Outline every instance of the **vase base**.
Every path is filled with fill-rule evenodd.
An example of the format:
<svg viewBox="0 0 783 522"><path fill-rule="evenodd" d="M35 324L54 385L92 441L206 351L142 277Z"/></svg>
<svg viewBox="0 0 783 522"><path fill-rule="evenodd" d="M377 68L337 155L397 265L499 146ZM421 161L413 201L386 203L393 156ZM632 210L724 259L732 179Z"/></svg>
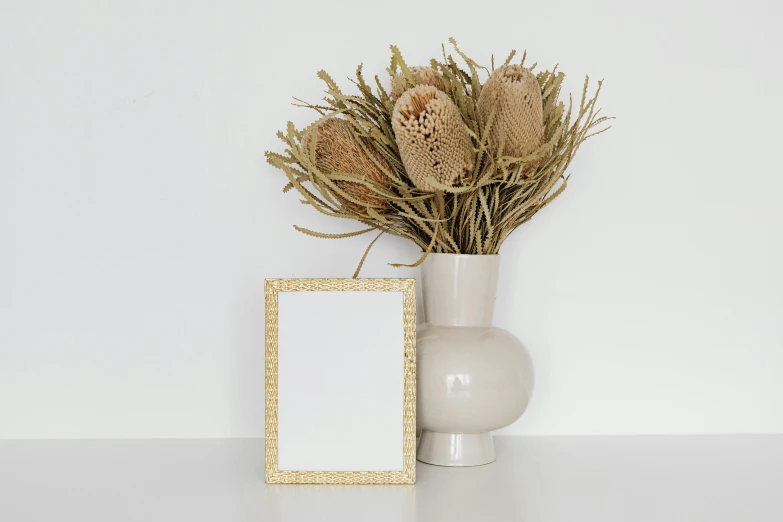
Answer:
<svg viewBox="0 0 783 522"><path fill-rule="evenodd" d="M417 460L424 463L441 466L458 467L480 466L494 462L496 458L492 437L489 432L473 434L457 433L443 433L424 430L421 434L417 450Z"/></svg>

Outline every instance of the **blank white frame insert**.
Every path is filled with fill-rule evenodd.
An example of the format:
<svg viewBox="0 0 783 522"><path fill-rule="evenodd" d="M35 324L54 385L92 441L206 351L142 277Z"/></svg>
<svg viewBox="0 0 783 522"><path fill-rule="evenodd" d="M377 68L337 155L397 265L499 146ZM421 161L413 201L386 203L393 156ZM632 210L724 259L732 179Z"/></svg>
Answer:
<svg viewBox="0 0 783 522"><path fill-rule="evenodd" d="M293 279L267 280L267 482L294 483L412 483L415 476L415 365L415 281L408 279Z"/></svg>

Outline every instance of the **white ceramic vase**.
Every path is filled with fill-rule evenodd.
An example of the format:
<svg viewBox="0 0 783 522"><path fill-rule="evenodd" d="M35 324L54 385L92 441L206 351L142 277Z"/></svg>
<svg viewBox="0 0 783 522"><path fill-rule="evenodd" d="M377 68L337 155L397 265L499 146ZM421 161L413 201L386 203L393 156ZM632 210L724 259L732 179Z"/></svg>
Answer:
<svg viewBox="0 0 783 522"><path fill-rule="evenodd" d="M419 326L417 333L417 423L421 433L417 453L417 460L431 464L445 466L474 466L492 463L496 458L490 431L507 426L519 418L526 409L533 387L533 368L528 352L518 339L505 330L492 326L492 322L498 279L499 255L430 254L422 266L421 276L425 324Z"/></svg>

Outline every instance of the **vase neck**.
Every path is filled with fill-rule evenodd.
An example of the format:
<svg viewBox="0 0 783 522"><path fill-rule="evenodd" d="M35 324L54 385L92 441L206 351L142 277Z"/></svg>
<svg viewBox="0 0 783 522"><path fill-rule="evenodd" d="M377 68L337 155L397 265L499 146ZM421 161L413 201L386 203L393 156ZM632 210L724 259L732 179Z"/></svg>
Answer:
<svg viewBox="0 0 783 522"><path fill-rule="evenodd" d="M431 325L442 326L483 327L492 325L498 278L499 262L499 255L476 255L430 254L422 265L421 273L425 322Z"/></svg>

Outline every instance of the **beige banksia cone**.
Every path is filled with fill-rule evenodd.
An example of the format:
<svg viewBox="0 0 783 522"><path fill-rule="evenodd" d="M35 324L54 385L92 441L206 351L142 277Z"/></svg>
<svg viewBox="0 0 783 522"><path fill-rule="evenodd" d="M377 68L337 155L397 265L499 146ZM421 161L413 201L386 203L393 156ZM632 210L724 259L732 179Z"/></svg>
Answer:
<svg viewBox="0 0 783 522"><path fill-rule="evenodd" d="M434 190L426 181L428 177L434 177L439 183L451 187L458 186L467 181L474 165L475 157L472 142L463 122L458 108L447 94L432 86L420 85L404 92L395 105L392 117L392 125L401 158L407 174L415 186L422 190Z"/></svg>
<svg viewBox="0 0 783 522"><path fill-rule="evenodd" d="M390 187L390 181L386 174L379 168L376 162L391 171L386 161L378 154L374 152L374 163L353 135L351 123L343 119L331 118L322 122L315 127L317 137L315 147L315 165L321 172L347 175L374 182L382 186ZM343 180L335 180L334 183L344 192L366 205L360 205L336 193L335 196L354 211L363 209L368 205L384 207L389 203L365 185ZM303 130L302 145L305 153L309 154L313 127ZM367 148L372 151L371 144Z"/></svg>
<svg viewBox="0 0 783 522"><path fill-rule="evenodd" d="M445 85L441 74L431 67L425 66L415 66L410 68L410 72L419 76L424 85L429 85L434 87L441 91L445 91ZM392 78L392 83L391 98L396 101L404 92L414 86L412 86L401 72Z"/></svg>
<svg viewBox="0 0 783 522"><path fill-rule="evenodd" d="M542 97L539 84L534 74L520 65L510 65L501 67L493 72L483 87L478 102L478 111L483 122L487 121L493 109L496 110L490 133L490 143L496 150L501 141L500 136L503 135L503 146L502 155L507 156L520 157L529 155L542 145L544 136Z"/></svg>

